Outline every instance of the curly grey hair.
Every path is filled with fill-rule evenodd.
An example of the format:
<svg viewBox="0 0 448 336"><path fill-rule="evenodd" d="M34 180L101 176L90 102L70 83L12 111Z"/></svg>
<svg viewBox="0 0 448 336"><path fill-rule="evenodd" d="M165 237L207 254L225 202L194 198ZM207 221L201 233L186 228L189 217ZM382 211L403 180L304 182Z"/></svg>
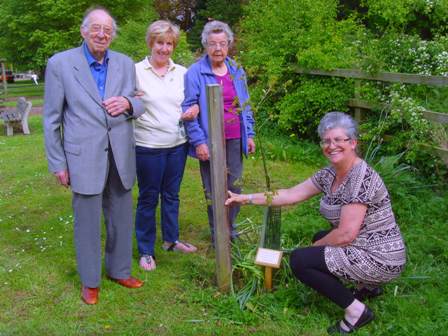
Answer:
<svg viewBox="0 0 448 336"><path fill-rule="evenodd" d="M207 40L209 35L215 33L220 33L224 32L227 36L227 40L229 45L232 44L234 39L232 30L230 28L226 23L216 20L207 23L204 27L201 36L201 41L203 46L207 48Z"/></svg>
<svg viewBox="0 0 448 336"><path fill-rule="evenodd" d="M112 18L112 26L113 30L112 37L115 37L118 28L115 20L108 10L104 7L100 6L93 6L86 10L83 19L81 26L81 28L84 32L88 31L89 26L90 22L90 16L93 12L98 11L102 11Z"/></svg>
<svg viewBox="0 0 448 336"><path fill-rule="evenodd" d="M335 112L330 112L324 115L324 116L321 120L317 130L320 138L323 139L325 132L328 130L336 128L341 128L345 130L347 136L351 139L358 139L358 125L356 121L349 115L338 111L333 111Z"/></svg>

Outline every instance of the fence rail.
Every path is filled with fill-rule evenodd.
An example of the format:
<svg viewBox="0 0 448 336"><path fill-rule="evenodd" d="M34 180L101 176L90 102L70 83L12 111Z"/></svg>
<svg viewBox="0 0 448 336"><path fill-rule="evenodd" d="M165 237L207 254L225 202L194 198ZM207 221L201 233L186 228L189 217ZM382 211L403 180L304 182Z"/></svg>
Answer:
<svg viewBox="0 0 448 336"><path fill-rule="evenodd" d="M424 110L423 113L424 118L430 121L431 121L443 124L447 124L448 122L448 114L444 113L436 112L428 110ZM348 106L355 108L360 108L369 110L373 109L378 106L375 106L371 104L367 101L359 99L350 99L348 103Z"/></svg>
<svg viewBox="0 0 448 336"><path fill-rule="evenodd" d="M298 66L295 70L297 73L306 74L350 78L357 79L389 82L411 84L422 84L432 86L437 86L439 87L448 86L448 77L442 76L423 75L403 73L380 72L376 74L372 74L356 69L337 69L330 71L315 69L305 69Z"/></svg>
<svg viewBox="0 0 448 336"><path fill-rule="evenodd" d="M361 80L389 82L398 83L424 85L440 87L444 87L448 86L448 77L442 76L423 75L402 73L380 72L375 74L371 74L357 69L336 69L331 71L327 71L318 69L305 69L300 67L296 67L294 72L301 74L315 75L333 77L351 78L355 80L355 88L354 97L348 101L348 106L353 107L355 111L355 118L360 122L361 116L361 109L371 110L376 107L382 106L375 106L360 98L360 93ZM430 121L443 124L448 124L448 113L436 112L437 111L424 110L423 113L424 118ZM448 149L437 147L432 147L435 152L440 156L448 167Z"/></svg>

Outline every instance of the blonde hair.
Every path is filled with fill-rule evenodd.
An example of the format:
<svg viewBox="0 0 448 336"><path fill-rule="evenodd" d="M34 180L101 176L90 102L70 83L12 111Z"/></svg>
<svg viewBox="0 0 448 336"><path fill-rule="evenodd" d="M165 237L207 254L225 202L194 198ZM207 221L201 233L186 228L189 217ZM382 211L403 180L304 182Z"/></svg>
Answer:
<svg viewBox="0 0 448 336"><path fill-rule="evenodd" d="M166 20L158 20L149 25L146 36L146 41L148 46L152 47L155 41L159 38L164 38L171 37L175 48L177 44L179 39L180 32L179 27Z"/></svg>

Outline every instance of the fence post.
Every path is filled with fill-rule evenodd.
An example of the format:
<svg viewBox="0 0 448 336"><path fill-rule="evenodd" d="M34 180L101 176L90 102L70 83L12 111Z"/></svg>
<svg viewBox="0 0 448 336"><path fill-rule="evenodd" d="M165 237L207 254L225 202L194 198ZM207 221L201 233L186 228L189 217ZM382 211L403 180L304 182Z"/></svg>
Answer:
<svg viewBox="0 0 448 336"><path fill-rule="evenodd" d="M355 79L355 91L354 93L355 99L359 100L360 98L361 82L359 79ZM355 107L355 111L354 118L358 123L358 125L361 121L361 110L359 107Z"/></svg>
<svg viewBox="0 0 448 336"><path fill-rule="evenodd" d="M1 62L1 69L2 79L4 100L6 101L7 93L7 85L5 69L5 65L2 59Z"/></svg>
<svg viewBox="0 0 448 336"><path fill-rule="evenodd" d="M209 121L209 146L211 177L212 204L214 223L216 263L216 268L217 282L219 290L223 292L229 292L230 290L232 268L231 264L230 243L230 231L228 219L228 211L224 204L227 197L227 170L223 118L224 114L223 109L223 103L221 86L217 84L211 84L206 86L208 103Z"/></svg>

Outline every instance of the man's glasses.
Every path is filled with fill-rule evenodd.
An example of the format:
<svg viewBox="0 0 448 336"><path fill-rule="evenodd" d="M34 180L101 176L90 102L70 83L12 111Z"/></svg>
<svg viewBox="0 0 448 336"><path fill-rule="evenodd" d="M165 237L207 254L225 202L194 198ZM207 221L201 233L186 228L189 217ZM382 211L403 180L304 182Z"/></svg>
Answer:
<svg viewBox="0 0 448 336"><path fill-rule="evenodd" d="M320 142L321 147L329 147L332 143L336 146L342 145L344 143L351 140L351 138L336 138L334 139L322 139Z"/></svg>
<svg viewBox="0 0 448 336"><path fill-rule="evenodd" d="M92 24L89 28L90 33L94 33L98 34L102 31L104 35L111 36L113 33L113 28L109 26L105 25L96 24Z"/></svg>

